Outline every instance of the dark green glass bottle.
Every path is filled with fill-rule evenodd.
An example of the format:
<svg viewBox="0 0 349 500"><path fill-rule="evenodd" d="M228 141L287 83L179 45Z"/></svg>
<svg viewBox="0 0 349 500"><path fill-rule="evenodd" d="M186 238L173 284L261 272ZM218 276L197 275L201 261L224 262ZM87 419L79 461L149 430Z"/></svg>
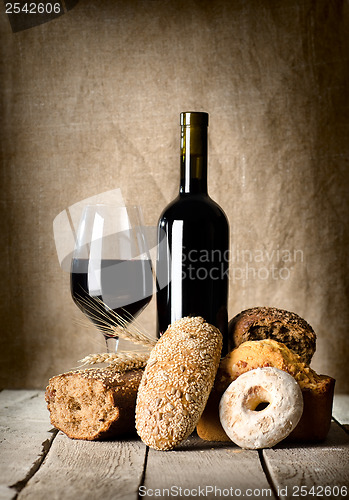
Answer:
<svg viewBox="0 0 349 500"><path fill-rule="evenodd" d="M223 335L223 354L228 353L227 326L228 275L229 267L229 225L223 210L209 197L207 189L207 136L208 114L199 112L185 112L180 114L181 132L180 180L179 195L165 208L160 217L158 226L157 289L157 327L159 336L167 329L168 325L185 316L201 316L208 322L219 328Z"/></svg>

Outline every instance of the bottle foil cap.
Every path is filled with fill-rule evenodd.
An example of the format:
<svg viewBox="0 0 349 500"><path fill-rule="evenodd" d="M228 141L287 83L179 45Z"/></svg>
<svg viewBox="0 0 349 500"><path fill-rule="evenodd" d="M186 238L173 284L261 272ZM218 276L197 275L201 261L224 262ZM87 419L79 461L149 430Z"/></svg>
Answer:
<svg viewBox="0 0 349 500"><path fill-rule="evenodd" d="M180 115L180 125L183 126L204 126L208 127L208 117L209 117L208 113L204 112L182 112Z"/></svg>

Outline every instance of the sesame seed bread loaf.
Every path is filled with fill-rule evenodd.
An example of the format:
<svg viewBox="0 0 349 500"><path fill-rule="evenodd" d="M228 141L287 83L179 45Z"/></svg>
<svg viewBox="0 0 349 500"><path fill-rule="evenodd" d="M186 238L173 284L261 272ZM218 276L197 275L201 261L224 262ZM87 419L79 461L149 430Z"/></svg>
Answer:
<svg viewBox="0 0 349 500"><path fill-rule="evenodd" d="M220 400L224 392L231 382L237 379L240 375L256 368L271 367L277 368L286 372L293 376L300 386L303 396L304 407L302 416L299 422L287 439L302 442L314 442L324 440L330 427L335 379L324 375L319 375L306 364L302 358L283 344L270 339L245 342L228 354L220 363L214 386L205 409L197 426L198 435L204 440L215 441L229 441L228 437L221 426L218 408Z"/></svg>
<svg viewBox="0 0 349 500"><path fill-rule="evenodd" d="M316 348L316 335L310 325L302 318L295 313L271 307L256 307L243 311L230 320L229 325L229 337L232 341L233 346L237 347L244 342L248 341L261 340L269 338L283 343L290 349L294 350L309 365Z"/></svg>
<svg viewBox="0 0 349 500"><path fill-rule="evenodd" d="M191 318L187 317L173 323L161 337L151 352L138 392L136 408L136 428L139 435L145 444L157 450L169 450L173 448L193 432L204 408L213 385L214 379L218 368L222 346L222 336L219 330L206 322L200 317Z"/></svg>
<svg viewBox="0 0 349 500"><path fill-rule="evenodd" d="M67 372L50 379L46 390L45 397L50 415L52 425L63 432L72 439L92 440L118 437L135 432L135 407L137 391L143 373L142 369L126 371L117 371L112 366L105 368L94 368L78 371Z"/></svg>

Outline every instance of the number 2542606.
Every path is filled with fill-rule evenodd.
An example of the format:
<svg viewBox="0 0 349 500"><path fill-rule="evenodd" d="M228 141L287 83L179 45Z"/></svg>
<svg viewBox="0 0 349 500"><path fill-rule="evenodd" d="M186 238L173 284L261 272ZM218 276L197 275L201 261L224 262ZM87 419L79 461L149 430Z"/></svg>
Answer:
<svg viewBox="0 0 349 500"><path fill-rule="evenodd" d="M313 486L309 488L305 486L293 486L292 493L293 497L311 496L318 497L347 497L347 486L317 486Z"/></svg>
<svg viewBox="0 0 349 500"><path fill-rule="evenodd" d="M53 13L57 14L61 13L61 8L62 10L61 4L57 2L53 3L49 2L45 3L38 3L30 2L22 4L18 2L6 2L6 14L20 14L18 13L26 14L45 14L43 13L49 14Z"/></svg>

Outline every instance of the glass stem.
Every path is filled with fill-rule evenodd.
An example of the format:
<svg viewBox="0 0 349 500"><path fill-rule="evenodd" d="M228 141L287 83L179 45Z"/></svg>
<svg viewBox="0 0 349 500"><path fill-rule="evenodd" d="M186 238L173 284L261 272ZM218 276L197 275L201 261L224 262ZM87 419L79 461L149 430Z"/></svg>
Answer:
<svg viewBox="0 0 349 500"><path fill-rule="evenodd" d="M118 344L119 340L118 337L105 337L107 353L115 353L117 352Z"/></svg>

